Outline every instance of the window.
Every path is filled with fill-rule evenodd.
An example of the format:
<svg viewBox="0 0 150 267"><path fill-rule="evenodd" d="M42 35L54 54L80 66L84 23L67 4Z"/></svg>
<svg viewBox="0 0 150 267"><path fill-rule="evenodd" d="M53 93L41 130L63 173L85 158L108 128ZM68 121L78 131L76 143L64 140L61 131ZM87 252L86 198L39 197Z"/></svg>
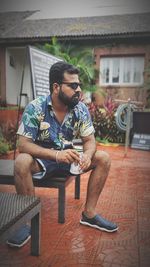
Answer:
<svg viewBox="0 0 150 267"><path fill-rule="evenodd" d="M142 85L143 83L144 62L144 57L140 56L136 57L102 57L100 60L100 85L115 85L122 86L120 85L129 86L135 86Z"/></svg>

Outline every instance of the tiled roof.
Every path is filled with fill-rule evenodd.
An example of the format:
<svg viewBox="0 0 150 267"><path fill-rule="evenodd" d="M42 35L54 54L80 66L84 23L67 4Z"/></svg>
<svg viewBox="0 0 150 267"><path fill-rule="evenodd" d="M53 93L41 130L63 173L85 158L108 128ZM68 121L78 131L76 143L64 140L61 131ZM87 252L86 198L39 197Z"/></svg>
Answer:
<svg viewBox="0 0 150 267"><path fill-rule="evenodd" d="M15 29L17 29L17 26L24 20L31 15L37 11L24 11L22 12L0 12L0 39L3 36L7 36L7 34Z"/></svg>
<svg viewBox="0 0 150 267"><path fill-rule="evenodd" d="M15 17L15 25L13 28L12 21L12 17L6 13L6 21L8 21L7 25L7 29L1 33L1 38L7 39L14 38L46 38L54 36L61 37L71 37L101 36L124 35L131 34L135 35L144 33L150 35L150 13L135 14L121 15L101 16L93 17L69 18L50 19L32 20L29 19L20 21L20 18ZM0 25L2 21L1 14L0 15ZM4 14L3 19L4 21Z"/></svg>

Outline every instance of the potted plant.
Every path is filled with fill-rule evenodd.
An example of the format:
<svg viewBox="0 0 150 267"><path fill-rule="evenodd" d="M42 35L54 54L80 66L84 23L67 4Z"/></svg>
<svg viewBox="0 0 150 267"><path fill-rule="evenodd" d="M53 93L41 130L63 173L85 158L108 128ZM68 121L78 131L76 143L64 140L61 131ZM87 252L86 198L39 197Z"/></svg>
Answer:
<svg viewBox="0 0 150 267"><path fill-rule="evenodd" d="M5 155L9 150L9 145L6 140L5 140L2 138L0 138L0 156Z"/></svg>
<svg viewBox="0 0 150 267"><path fill-rule="evenodd" d="M16 146L16 133L13 127L12 129L11 127L7 129L7 127L3 127L1 128L0 129L0 159L14 159L14 150ZM17 156L18 152L16 149L16 154Z"/></svg>

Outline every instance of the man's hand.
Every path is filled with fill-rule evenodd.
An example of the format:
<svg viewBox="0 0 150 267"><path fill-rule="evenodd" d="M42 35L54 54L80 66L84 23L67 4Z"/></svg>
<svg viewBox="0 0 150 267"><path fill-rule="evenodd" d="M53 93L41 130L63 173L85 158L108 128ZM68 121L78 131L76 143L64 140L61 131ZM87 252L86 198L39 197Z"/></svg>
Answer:
<svg viewBox="0 0 150 267"><path fill-rule="evenodd" d="M75 162L79 163L80 161L80 156L79 152L78 152L74 149L68 149L64 150L59 151L58 155L57 153L57 159L58 163L62 162L70 164L74 162Z"/></svg>
<svg viewBox="0 0 150 267"><path fill-rule="evenodd" d="M84 171L88 169L89 168L91 164L91 160L88 156L88 155L83 153L79 163L80 164L80 168Z"/></svg>

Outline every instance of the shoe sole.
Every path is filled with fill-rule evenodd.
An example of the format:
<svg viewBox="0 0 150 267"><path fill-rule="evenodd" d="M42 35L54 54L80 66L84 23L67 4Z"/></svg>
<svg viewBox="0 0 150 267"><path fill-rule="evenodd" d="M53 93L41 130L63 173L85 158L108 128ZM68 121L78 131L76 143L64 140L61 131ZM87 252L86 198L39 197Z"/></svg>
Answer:
<svg viewBox="0 0 150 267"><path fill-rule="evenodd" d="M26 240L25 238L25 241L20 244L10 243L12 242L7 241L6 243L11 247L21 248L23 246L28 242L31 237L31 236L30 234Z"/></svg>
<svg viewBox="0 0 150 267"><path fill-rule="evenodd" d="M120 227L114 228L116 229L111 230L97 226L98 225L91 225L91 224L87 222L82 222L84 221L80 220L80 224L85 225L90 227L95 228L102 231L110 232L114 232L118 230L119 228Z"/></svg>

